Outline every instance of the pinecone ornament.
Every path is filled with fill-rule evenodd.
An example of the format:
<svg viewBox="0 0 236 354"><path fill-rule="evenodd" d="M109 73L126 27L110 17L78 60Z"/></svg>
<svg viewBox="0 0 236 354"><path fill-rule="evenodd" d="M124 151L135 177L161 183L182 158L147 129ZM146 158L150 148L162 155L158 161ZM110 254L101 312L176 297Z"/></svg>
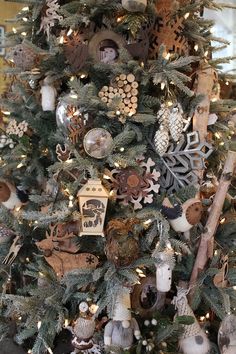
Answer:
<svg viewBox="0 0 236 354"><path fill-rule="evenodd" d="M178 142L180 138L184 127L184 123L183 112L181 107L178 103L178 105L172 109L169 115L169 129L172 139L176 142Z"/></svg>
<svg viewBox="0 0 236 354"><path fill-rule="evenodd" d="M154 141L154 143L156 150L160 156L164 155L168 148L169 144L169 134L167 126L161 125L159 129L155 134Z"/></svg>

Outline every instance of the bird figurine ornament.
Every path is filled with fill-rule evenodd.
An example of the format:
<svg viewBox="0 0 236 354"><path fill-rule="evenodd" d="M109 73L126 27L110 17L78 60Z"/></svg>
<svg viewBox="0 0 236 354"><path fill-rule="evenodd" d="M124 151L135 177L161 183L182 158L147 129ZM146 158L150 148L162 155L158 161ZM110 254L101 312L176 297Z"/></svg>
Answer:
<svg viewBox="0 0 236 354"><path fill-rule="evenodd" d="M16 208L20 207L28 202L28 197L27 193L26 193L5 180L0 180L0 203L8 209L12 210Z"/></svg>
<svg viewBox="0 0 236 354"><path fill-rule="evenodd" d="M183 232L186 238L189 238L189 232L193 226L198 224L200 222L203 210L203 207L200 199L192 198L188 200L182 204L177 203L173 205L168 198L165 198L162 205L162 213L168 220L172 228L177 232Z"/></svg>

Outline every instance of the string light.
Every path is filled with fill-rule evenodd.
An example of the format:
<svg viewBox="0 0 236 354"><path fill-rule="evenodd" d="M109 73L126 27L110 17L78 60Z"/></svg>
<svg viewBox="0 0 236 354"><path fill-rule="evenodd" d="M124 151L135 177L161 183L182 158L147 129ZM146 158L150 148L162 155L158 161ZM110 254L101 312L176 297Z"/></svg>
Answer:
<svg viewBox="0 0 236 354"><path fill-rule="evenodd" d="M205 319L209 319L210 317L210 313L207 313L205 317L207 318Z"/></svg>
<svg viewBox="0 0 236 354"><path fill-rule="evenodd" d="M207 57L209 53L208 51L209 50L205 51L204 56Z"/></svg>
<svg viewBox="0 0 236 354"><path fill-rule="evenodd" d="M148 225L152 223L152 220L150 219L147 220L143 222L144 225Z"/></svg>
<svg viewBox="0 0 236 354"><path fill-rule="evenodd" d="M114 165L115 167L119 168L120 167L119 163L115 162Z"/></svg>
<svg viewBox="0 0 236 354"><path fill-rule="evenodd" d="M73 32L74 31L70 28L67 33L67 36L70 36Z"/></svg>
<svg viewBox="0 0 236 354"><path fill-rule="evenodd" d="M17 165L17 169L18 169L24 166L24 164L22 162Z"/></svg>
<svg viewBox="0 0 236 354"><path fill-rule="evenodd" d="M165 83L163 82L161 82L161 90L164 90L165 86Z"/></svg>
<svg viewBox="0 0 236 354"><path fill-rule="evenodd" d="M28 21L28 18L24 17L23 16L23 21L26 22Z"/></svg>
<svg viewBox="0 0 236 354"><path fill-rule="evenodd" d="M196 52L197 52L199 48L198 44L195 44L194 49Z"/></svg>
<svg viewBox="0 0 236 354"><path fill-rule="evenodd" d="M32 352L32 350L30 349L26 352L29 354L33 353Z"/></svg>
<svg viewBox="0 0 236 354"><path fill-rule="evenodd" d="M64 327L68 327L69 325L69 320L67 319L65 319L64 323Z"/></svg>
<svg viewBox="0 0 236 354"><path fill-rule="evenodd" d="M225 85L226 83L227 87L229 85L229 81L226 81Z"/></svg>
<svg viewBox="0 0 236 354"><path fill-rule="evenodd" d="M165 57L166 60L169 60L171 55L170 53L167 53Z"/></svg>
<svg viewBox="0 0 236 354"><path fill-rule="evenodd" d="M16 28L14 27L13 26L12 31L15 35L17 32Z"/></svg>
<svg viewBox="0 0 236 354"><path fill-rule="evenodd" d="M120 115L121 113L118 109L116 112L116 115Z"/></svg>
<svg viewBox="0 0 236 354"><path fill-rule="evenodd" d="M185 20L186 19L190 16L190 13L186 13L184 16Z"/></svg>
<svg viewBox="0 0 236 354"><path fill-rule="evenodd" d="M118 17L117 20L118 23L122 21L122 17Z"/></svg>
<svg viewBox="0 0 236 354"><path fill-rule="evenodd" d="M124 150L124 147L121 147L120 150L122 152L124 152L125 148Z"/></svg>
<svg viewBox="0 0 236 354"><path fill-rule="evenodd" d="M73 93L69 95L71 96L69 97L76 99L78 98L78 95L74 93Z"/></svg>
<svg viewBox="0 0 236 354"><path fill-rule="evenodd" d="M38 331L41 327L42 323L41 321L38 321L37 325Z"/></svg>
<svg viewBox="0 0 236 354"><path fill-rule="evenodd" d="M23 7L21 11L25 11L23 12L28 11L29 11L29 7L28 6L24 6L26 7Z"/></svg>
<svg viewBox="0 0 236 354"><path fill-rule="evenodd" d="M64 37L62 35L59 40L59 43L62 44L64 43Z"/></svg>
<svg viewBox="0 0 236 354"><path fill-rule="evenodd" d="M81 79L86 78L86 74L81 74L80 77Z"/></svg>
<svg viewBox="0 0 236 354"><path fill-rule="evenodd" d="M218 132L217 132L214 134L217 139L220 139L221 137L220 133Z"/></svg>
<svg viewBox="0 0 236 354"><path fill-rule="evenodd" d="M111 178L107 175L105 174L104 173L103 178L109 180Z"/></svg>
<svg viewBox="0 0 236 354"><path fill-rule="evenodd" d="M2 111L3 114L8 116L12 113L11 112L7 111Z"/></svg>
<svg viewBox="0 0 236 354"><path fill-rule="evenodd" d="M26 36L28 34L25 32L21 32L22 37L23 36Z"/></svg>
<svg viewBox="0 0 236 354"><path fill-rule="evenodd" d="M236 290L236 286L233 286L233 290Z"/></svg>
<svg viewBox="0 0 236 354"><path fill-rule="evenodd" d="M220 224L221 224L225 223L226 219L225 217L220 220Z"/></svg>
<svg viewBox="0 0 236 354"><path fill-rule="evenodd" d="M73 75L70 79L71 83L72 82L76 79L75 78Z"/></svg>

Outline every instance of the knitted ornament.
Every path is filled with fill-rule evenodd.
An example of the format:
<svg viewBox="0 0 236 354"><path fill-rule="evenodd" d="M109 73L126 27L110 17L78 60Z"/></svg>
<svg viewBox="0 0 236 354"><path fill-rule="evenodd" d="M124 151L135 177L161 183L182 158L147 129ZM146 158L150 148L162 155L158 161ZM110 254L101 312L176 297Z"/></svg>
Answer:
<svg viewBox="0 0 236 354"><path fill-rule="evenodd" d="M177 316L190 316L194 318L194 323L191 325L183 325L183 332L179 340L179 345L184 354L208 354L210 348L210 344L208 339L205 333L201 328L193 312L188 303L186 295L189 291L184 289L177 287L177 296L173 298L172 304L174 304L177 310Z"/></svg>
<svg viewBox="0 0 236 354"><path fill-rule="evenodd" d="M15 208L20 207L28 201L28 195L23 191L15 187L15 186L8 182L4 180L0 180L0 202L8 209L12 210Z"/></svg>
<svg viewBox="0 0 236 354"><path fill-rule="evenodd" d="M182 107L178 104L177 106L172 109L169 115L169 129L172 139L176 142L178 142L180 138L184 127L184 123L183 112Z"/></svg>
<svg viewBox="0 0 236 354"><path fill-rule="evenodd" d="M235 354L236 352L236 316L234 315L227 315L222 322L218 333L218 344L220 351L221 354Z"/></svg>
<svg viewBox="0 0 236 354"><path fill-rule="evenodd" d="M163 125L161 125L159 129L155 134L154 141L154 143L156 150L160 156L164 155L168 148L169 142L169 135L167 127Z"/></svg>

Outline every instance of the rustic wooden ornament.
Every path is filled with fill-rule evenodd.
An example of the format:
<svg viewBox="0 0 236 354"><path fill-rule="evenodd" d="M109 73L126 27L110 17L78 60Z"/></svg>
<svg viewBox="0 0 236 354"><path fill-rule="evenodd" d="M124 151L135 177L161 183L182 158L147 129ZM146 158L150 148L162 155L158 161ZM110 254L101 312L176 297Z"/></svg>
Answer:
<svg viewBox="0 0 236 354"><path fill-rule="evenodd" d="M213 281L214 285L219 288L223 288L227 287L229 283L227 279L226 279L228 272L228 257L226 254L225 256L223 255L221 259L221 267L218 273L214 276Z"/></svg>
<svg viewBox="0 0 236 354"><path fill-rule="evenodd" d="M45 259L54 270L57 275L61 277L68 272L75 269L95 269L98 264L98 258L92 254L88 253L72 254L79 250L78 246L71 242L68 243L67 240L72 241L73 233L66 233L63 237L59 237L60 230L58 231L58 224L50 227L50 233L46 232L46 239L36 242L37 247L44 252ZM65 249L65 252L61 251Z"/></svg>
<svg viewBox="0 0 236 354"><path fill-rule="evenodd" d="M177 204L174 206L171 204L168 198L165 198L163 202L162 209L163 214L166 216L172 228L177 232L181 232L188 233L192 227L200 222L203 210L203 206L202 205L201 200L194 198L187 200L183 205Z"/></svg>
<svg viewBox="0 0 236 354"><path fill-rule="evenodd" d="M118 61L119 61L119 49L123 48L127 45L126 44L125 40L118 34L112 31L108 30L104 30L99 32L95 34L89 42L88 47L89 55L97 62L101 62L109 64L112 64Z"/></svg>
<svg viewBox="0 0 236 354"><path fill-rule="evenodd" d="M159 171L154 168L156 164L154 162L150 157L146 162L143 159L139 160L139 164L142 169L141 171L136 170L132 168L119 169L115 169L111 171L106 170L106 175L110 178L111 182L111 186L114 194L114 198L119 199L126 205L131 202L134 206L134 209L141 209L142 207L141 201L145 204L153 202L154 193L159 193L159 186L158 182L160 175Z"/></svg>
<svg viewBox="0 0 236 354"><path fill-rule="evenodd" d="M183 36L184 24L184 17L180 17L176 16L173 19L173 1L169 0L165 1L161 0L156 3L157 14L158 14L153 27L151 30L150 38L149 59L155 60L158 56L160 47L163 43L165 45L167 54L169 52L181 54L188 55L189 51L188 40Z"/></svg>
<svg viewBox="0 0 236 354"><path fill-rule="evenodd" d="M4 264L11 265L14 261L18 254L23 244L21 239L20 236L16 236L11 246L7 255L4 259L2 263Z"/></svg>
<svg viewBox="0 0 236 354"><path fill-rule="evenodd" d="M134 230L134 225L138 223L138 219L113 219L109 221L106 230L106 239L105 252L108 259L112 262L118 267L123 266L128 266L138 258L139 254L139 243Z"/></svg>
<svg viewBox="0 0 236 354"><path fill-rule="evenodd" d="M106 103L109 108L116 110L116 112L114 112L114 116L118 117L121 122L124 123L126 119L126 117L130 117L135 114L138 106L138 89L139 85L135 77L132 73L127 74L121 74L112 80L109 87L107 86L103 86L98 95L104 103Z"/></svg>
<svg viewBox="0 0 236 354"><path fill-rule="evenodd" d="M235 354L236 352L236 316L232 314L226 316L223 320L219 329L218 336L218 344L220 351L221 354Z"/></svg>
<svg viewBox="0 0 236 354"><path fill-rule="evenodd" d="M87 183L80 189L77 195L78 197L79 204L81 216L81 227L80 236L85 235L99 235L104 236L103 228L105 219L107 206L109 195L107 191L103 186L99 179L89 179Z"/></svg>
<svg viewBox="0 0 236 354"><path fill-rule="evenodd" d="M140 279L140 284L136 284L133 289L131 296L132 309L139 314L143 318L153 317L153 314L157 311L161 311L165 305L166 293L158 291L156 285L156 276L148 276Z"/></svg>
<svg viewBox="0 0 236 354"><path fill-rule="evenodd" d="M174 298L172 302L175 306L177 310L177 316L189 316L194 317L195 320L193 324L189 325L183 325L183 332L180 337L179 341L179 345L181 350L184 354L208 354L210 349L210 343L204 331L200 326L191 308L188 303L187 296L188 291L184 289L177 287L177 294Z"/></svg>
<svg viewBox="0 0 236 354"><path fill-rule="evenodd" d="M69 149L67 145L64 145L64 149L63 146L61 144L57 144L56 149L56 151L57 157L60 162L64 162L70 159L71 155L71 151Z"/></svg>

